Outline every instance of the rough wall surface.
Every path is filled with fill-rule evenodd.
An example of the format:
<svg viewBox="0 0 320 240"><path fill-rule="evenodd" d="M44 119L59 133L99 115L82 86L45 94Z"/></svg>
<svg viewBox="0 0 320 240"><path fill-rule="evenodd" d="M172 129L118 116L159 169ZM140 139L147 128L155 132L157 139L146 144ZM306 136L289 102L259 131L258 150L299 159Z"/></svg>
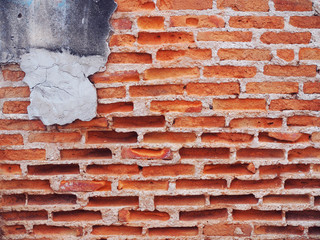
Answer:
<svg viewBox="0 0 320 240"><path fill-rule="evenodd" d="M320 58L320 8L317 0L183 0L117 0L118 8L112 21L115 32L110 41L111 51L106 71L92 76L99 100L97 117L89 122L77 121L69 125L45 127L40 121L27 120L26 108L29 104L29 89L21 80L24 75L17 65L3 66L0 82L0 168L1 210L3 239L230 239L320 239L320 85L318 69Z"/></svg>

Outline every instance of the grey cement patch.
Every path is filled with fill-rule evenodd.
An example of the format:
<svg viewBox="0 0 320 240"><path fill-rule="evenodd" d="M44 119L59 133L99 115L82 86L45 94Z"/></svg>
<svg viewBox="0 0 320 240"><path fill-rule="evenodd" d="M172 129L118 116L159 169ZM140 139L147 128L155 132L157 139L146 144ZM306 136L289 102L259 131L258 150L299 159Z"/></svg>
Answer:
<svg viewBox="0 0 320 240"><path fill-rule="evenodd" d="M111 29L109 20L116 8L116 3L112 0L1 0L0 11L0 24L3 26L0 31L0 64L15 62L21 64L21 68L26 74L24 81L28 84L31 90L31 104L28 108L29 119L40 119L46 125L70 123L77 119L88 121L96 116L97 100L96 90L87 77L96 72L105 65L109 52L107 42Z"/></svg>

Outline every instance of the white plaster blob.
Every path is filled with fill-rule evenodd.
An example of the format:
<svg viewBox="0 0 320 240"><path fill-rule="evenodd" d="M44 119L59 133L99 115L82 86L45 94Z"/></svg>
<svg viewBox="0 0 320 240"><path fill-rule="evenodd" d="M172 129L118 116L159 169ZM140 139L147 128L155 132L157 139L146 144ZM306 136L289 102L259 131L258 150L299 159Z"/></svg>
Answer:
<svg viewBox="0 0 320 240"><path fill-rule="evenodd" d="M97 98L96 89L87 77L100 70L106 64L106 59L101 56L93 56L81 57L72 55L68 52L58 53L43 49L31 49L30 53L26 54L21 57L21 68L26 74L24 81L29 85L31 92L30 99L31 103L28 107L28 114L30 119L40 119L46 125L59 124L61 125L70 123L77 119L88 121L96 116Z"/></svg>

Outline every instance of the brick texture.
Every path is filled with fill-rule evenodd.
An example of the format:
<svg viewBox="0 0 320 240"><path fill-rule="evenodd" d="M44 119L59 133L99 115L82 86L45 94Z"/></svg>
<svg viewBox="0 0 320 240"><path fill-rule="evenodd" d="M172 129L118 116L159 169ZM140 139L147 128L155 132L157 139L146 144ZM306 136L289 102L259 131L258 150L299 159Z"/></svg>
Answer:
<svg viewBox="0 0 320 240"><path fill-rule="evenodd" d="M320 4L317 0L117 0L118 7L111 20L114 33L109 42L111 52L105 70L89 77L97 89L98 109L96 118L88 122L78 121L65 125L44 126L39 120L27 120L30 90L22 81L25 75L18 64L1 65L0 87L0 240L36 240L63 239L122 240L126 239L157 240L239 239L262 240L273 239L312 240L320 238L320 78L319 71L320 49Z"/></svg>

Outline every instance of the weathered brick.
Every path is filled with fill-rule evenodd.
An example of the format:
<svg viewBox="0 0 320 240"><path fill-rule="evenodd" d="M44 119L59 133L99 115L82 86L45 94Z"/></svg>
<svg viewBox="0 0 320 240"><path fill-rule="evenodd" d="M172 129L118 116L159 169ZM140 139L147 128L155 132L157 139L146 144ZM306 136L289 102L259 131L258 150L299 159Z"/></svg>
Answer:
<svg viewBox="0 0 320 240"><path fill-rule="evenodd" d="M72 181L63 181L60 183L59 190L65 192L84 192L103 191L110 191L111 189L111 182L105 181L99 181L79 180L74 180Z"/></svg>
<svg viewBox="0 0 320 240"><path fill-rule="evenodd" d="M60 150L61 159L64 160L69 160L88 159L102 159L111 158L112 156L112 154L110 150L106 148L101 148L103 149L68 149Z"/></svg>
<svg viewBox="0 0 320 240"><path fill-rule="evenodd" d="M189 48L191 49L183 50L160 50L158 51L156 56L157 60L164 61L171 61L180 59L183 60L187 59L198 60L210 60L212 57L212 53L211 49L205 49Z"/></svg>
<svg viewBox="0 0 320 240"><path fill-rule="evenodd" d="M119 211L119 221L122 222L126 222L145 221L167 221L170 219L170 215L168 213L164 212L154 211L155 212L149 211L142 211L128 210L124 209Z"/></svg>
<svg viewBox="0 0 320 240"><path fill-rule="evenodd" d="M158 159L167 160L172 159L172 154L171 150L167 148L161 149L156 149L136 148L123 148L121 152L121 157L124 159L130 159L149 160L160 160Z"/></svg>
<svg viewBox="0 0 320 240"><path fill-rule="evenodd" d="M0 89L0 99L5 98L15 98L17 97L22 98L29 97L30 93L30 91L28 87L3 87L1 88Z"/></svg>
<svg viewBox="0 0 320 240"><path fill-rule="evenodd" d="M4 146L17 145L23 145L23 139L22 135L18 134L0 134L0 146Z"/></svg>
<svg viewBox="0 0 320 240"><path fill-rule="evenodd" d="M150 110L154 112L166 113L167 112L201 112L202 108L202 103L199 101L193 101L195 102L180 100L177 100L173 101L152 101L150 105Z"/></svg>
<svg viewBox="0 0 320 240"><path fill-rule="evenodd" d="M185 1L179 0L160 0L157 2L157 6L158 6L160 10L186 10L184 9L200 10L211 9L212 7L212 2L210 1L202 1L184 0Z"/></svg>
<svg viewBox="0 0 320 240"><path fill-rule="evenodd" d="M111 24L114 29L121 30L130 30L132 27L132 22L127 18L121 18L117 19L113 19L111 22Z"/></svg>
<svg viewBox="0 0 320 240"><path fill-rule="evenodd" d="M320 100L307 100L287 99L278 99L276 100L272 100L270 104L270 110L273 111L296 110L302 110L319 111L320 109Z"/></svg>
<svg viewBox="0 0 320 240"><path fill-rule="evenodd" d="M207 28L223 28L225 25L224 19L218 16L196 15L186 15L184 16L172 16L170 19L170 26L173 27L188 27Z"/></svg>
<svg viewBox="0 0 320 240"><path fill-rule="evenodd" d="M143 176L147 177L164 176L172 176L189 175L193 175L195 171L195 167L193 165L183 164L178 164L176 165L169 165L155 166L143 167L142 172Z"/></svg>
<svg viewBox="0 0 320 240"><path fill-rule="evenodd" d="M250 236L251 232L252 232L252 228L250 225L238 224L215 224L211 225L205 225L203 230L205 235L210 236L240 236L238 237L245 236ZM241 231L236 231L239 230Z"/></svg>
<svg viewBox="0 0 320 240"><path fill-rule="evenodd" d="M250 42L252 39L252 32L234 31L228 32L220 31L216 31L214 32L199 32L197 36L197 40L200 41L211 41L230 42Z"/></svg>
<svg viewBox="0 0 320 240"><path fill-rule="evenodd" d="M118 188L118 190L143 190L147 191L164 190L168 190L169 184L167 181L131 181L127 180L129 181L119 181Z"/></svg>
<svg viewBox="0 0 320 240"><path fill-rule="evenodd" d="M25 76L25 73L17 68L18 69L3 69L3 67L2 66L2 71L3 77L5 81L11 81L15 82L18 81L22 81Z"/></svg>
<svg viewBox="0 0 320 240"><path fill-rule="evenodd" d="M116 98L124 98L126 96L126 92L125 87L116 87L112 88L103 88L97 89L97 94L99 99Z"/></svg>
<svg viewBox="0 0 320 240"><path fill-rule="evenodd" d="M40 225L34 225L33 228L33 233L37 235L58 235L65 236L63 235L70 236L74 236L78 237L82 236L83 232L83 229L80 227L70 227L58 226Z"/></svg>
<svg viewBox="0 0 320 240"><path fill-rule="evenodd" d="M179 220L182 221L197 221L216 220L226 220L228 216L228 214L227 209L216 209L212 210L194 211L183 211L179 213Z"/></svg>
<svg viewBox="0 0 320 240"><path fill-rule="evenodd" d="M210 204L214 206L219 205L224 205L222 206L228 205L233 206L231 205L240 204L256 204L258 203L258 199L254 197L255 196L251 194L249 195L230 195L212 196L210 198Z"/></svg>
<svg viewBox="0 0 320 240"><path fill-rule="evenodd" d="M292 49L278 49L277 52L277 56L282 59L288 62L292 61L293 59L294 61L294 55L295 57L294 50Z"/></svg>
<svg viewBox="0 0 320 240"><path fill-rule="evenodd" d="M224 175L251 175L255 173L249 170L251 169L248 169L248 164L218 164L216 165L205 165L204 168L203 173L205 174Z"/></svg>
<svg viewBox="0 0 320 240"><path fill-rule="evenodd" d="M20 165L14 164L0 164L0 175L20 175L22 174L21 170Z"/></svg>
<svg viewBox="0 0 320 240"><path fill-rule="evenodd" d="M135 97L152 97L166 95L182 95L184 91L183 87L185 86L181 84L177 85L179 84L173 85L175 84L169 85L170 84L166 85L145 85L135 86L131 86L129 90L130 96Z"/></svg>
<svg viewBox="0 0 320 240"><path fill-rule="evenodd" d="M165 123L165 118L162 116L143 116L139 117L114 117L113 120L113 127L118 128L151 128L164 127Z"/></svg>
<svg viewBox="0 0 320 240"><path fill-rule="evenodd" d="M242 0L217 0L217 7L220 9L231 8L232 10L239 11L250 11L265 12L269 11L269 9L268 0L258 0L254 1Z"/></svg>
<svg viewBox="0 0 320 240"><path fill-rule="evenodd" d="M144 72L144 80L153 80L168 79L175 78L173 79L182 78L196 78L200 76L199 68L195 67L196 68L153 68L149 69Z"/></svg>
<svg viewBox="0 0 320 240"><path fill-rule="evenodd" d="M152 63L152 58L151 54L146 53L128 52L113 52L109 55L108 59L108 63L111 64L147 64Z"/></svg>
<svg viewBox="0 0 320 240"><path fill-rule="evenodd" d="M40 165L32 166L28 166L28 174L31 175L56 175L75 174L79 174L79 166L74 164L59 164L55 165L51 164L48 164L44 165Z"/></svg>
<svg viewBox="0 0 320 240"><path fill-rule="evenodd" d="M226 83L191 83L187 84L186 89L188 95L208 96L213 95L236 95L240 93L240 88L239 83L235 82L230 82Z"/></svg>
<svg viewBox="0 0 320 240"><path fill-rule="evenodd" d="M214 99L213 101L213 105L212 105L214 110L227 110L244 111L249 110L262 111L266 110L266 103L265 99Z"/></svg>
<svg viewBox="0 0 320 240"><path fill-rule="evenodd" d="M239 28L253 28L278 29L283 29L284 27L284 21L283 17L271 16L237 16L233 17L230 17L229 23L230 27Z"/></svg>
<svg viewBox="0 0 320 240"><path fill-rule="evenodd" d="M196 227L167 227L165 228L149 228L148 233L149 231L149 236L194 236L198 235L198 228Z"/></svg>
<svg viewBox="0 0 320 240"><path fill-rule="evenodd" d="M26 230L24 226L22 225L12 225L8 226L2 226L1 230L4 235L16 235L25 234L26 232Z"/></svg>
<svg viewBox="0 0 320 240"><path fill-rule="evenodd" d="M3 180L1 181L0 182L0 189L5 190L21 189L26 190L51 190L49 181L47 180Z"/></svg>
<svg viewBox="0 0 320 240"><path fill-rule="evenodd" d="M280 33L272 32L266 32L262 34L260 39L263 43L270 44L307 44L310 42L311 38L311 33L309 32L301 32L297 33L287 32L278 32Z"/></svg>
<svg viewBox="0 0 320 240"><path fill-rule="evenodd" d="M304 228L301 226L255 226L254 232L259 235L263 235L265 234L272 235L270 234L279 235L302 235L304 231Z"/></svg>
<svg viewBox="0 0 320 240"><path fill-rule="evenodd" d="M101 212L97 211L76 210L75 210L73 211L69 211L53 212L52 215L53 221L67 221L71 222L78 221L91 221L102 220L102 217Z"/></svg>
<svg viewBox="0 0 320 240"><path fill-rule="evenodd" d="M97 226L93 226L93 230L91 234L96 235L103 235L107 236L120 235L141 235L142 233L142 227L138 227L122 226L112 226L114 225L107 226L103 226L95 225Z"/></svg>
<svg viewBox="0 0 320 240"><path fill-rule="evenodd" d="M46 151L43 149L26 149L22 150L0 150L0 160L10 160L14 161L29 160L45 160L46 158Z"/></svg>
<svg viewBox="0 0 320 240"><path fill-rule="evenodd" d="M97 110L98 114L108 114L116 112L129 112L133 111L134 107L133 102L116 102L118 103L102 104L98 104Z"/></svg>
<svg viewBox="0 0 320 240"><path fill-rule="evenodd" d="M275 9L278 11L311 11L312 9L312 2L309 0L273 0L273 1L275 5Z"/></svg>
<svg viewBox="0 0 320 240"><path fill-rule="evenodd" d="M306 204L310 202L309 196L305 195L288 195L285 194L281 195L268 195L263 197L263 203L270 204Z"/></svg>
<svg viewBox="0 0 320 240"><path fill-rule="evenodd" d="M176 195L174 196L155 196L155 197L154 201L156 206L163 206L161 205L170 206L196 206L203 205L205 204L205 200L204 196L198 195L190 195L184 196L180 195Z"/></svg>
<svg viewBox="0 0 320 240"><path fill-rule="evenodd" d="M180 144L184 143L193 142L196 140L196 136L194 133L190 133L170 132L164 132L166 133L160 132L149 132L151 133L146 133L143 138L143 142L150 143L175 143Z"/></svg>
<svg viewBox="0 0 320 240"><path fill-rule="evenodd" d="M137 24L140 29L147 30L163 30L164 28L164 17L158 16L160 17L157 16L153 17L139 17L137 21Z"/></svg>
<svg viewBox="0 0 320 240"><path fill-rule="evenodd" d="M246 92L248 93L261 94L272 94L270 93L277 94L289 94L298 93L299 89L299 83L297 82L248 82L246 86Z"/></svg>
<svg viewBox="0 0 320 240"><path fill-rule="evenodd" d="M242 133L203 133L201 136L202 143L203 142L220 142L232 144L235 143L247 143L252 141L253 139L253 135Z"/></svg>
<svg viewBox="0 0 320 240"><path fill-rule="evenodd" d="M116 34L111 36L110 41L109 43L110 47L117 47L121 46L125 47L129 47L134 45L136 41L136 37L134 35L126 34L121 34L121 35ZM96 74L92 76L99 76L103 74L99 73L96 73Z"/></svg>
<svg viewBox="0 0 320 240"><path fill-rule="evenodd" d="M137 133L135 132L125 132L125 133L113 131L88 131L87 134L86 143L90 144L109 143L133 143L137 142Z"/></svg>
<svg viewBox="0 0 320 240"><path fill-rule="evenodd" d="M64 133L60 132L54 132L50 133L31 133L28 138L28 141L31 142L39 142L56 143L60 142L63 143L74 142L78 142L80 141L82 136L77 132Z"/></svg>
<svg viewBox="0 0 320 240"><path fill-rule="evenodd" d="M280 221L282 220L282 216L281 211L265 211L250 209L252 210L233 210L233 213L232 213L234 221L248 221L255 220L274 221Z"/></svg>
<svg viewBox="0 0 320 240"><path fill-rule="evenodd" d="M276 179L260 180L244 180L234 179L231 183L231 184L230 188L234 190L241 190L239 189L250 190L269 189L277 189L281 187L282 183L281 179L275 178Z"/></svg>
<svg viewBox="0 0 320 240"><path fill-rule="evenodd" d="M282 119L278 118L237 118L231 120L230 125L231 128L280 128L282 125Z"/></svg>
<svg viewBox="0 0 320 240"><path fill-rule="evenodd" d="M94 164L96 165L91 165L87 166L87 171L85 171L89 174L97 174L116 175L134 175L139 174L139 169L138 165L132 165L116 164L104 165L100 165Z"/></svg>
<svg viewBox="0 0 320 240"><path fill-rule="evenodd" d="M3 130L12 130L31 131L42 131L46 130L46 128L42 123L41 121L35 120L18 120L0 119L0 129Z"/></svg>
<svg viewBox="0 0 320 240"><path fill-rule="evenodd" d="M58 126L58 129L72 129L89 130L104 129L104 130L108 128L108 122L106 118L95 118L90 121L85 121L77 120L72 123L60 126Z"/></svg>
<svg viewBox="0 0 320 240"><path fill-rule="evenodd" d="M179 189L222 189L226 188L227 184L225 180L221 179L207 180L208 179L200 180L192 180L184 179L180 179L176 181L176 188Z"/></svg>
<svg viewBox="0 0 320 240"><path fill-rule="evenodd" d="M27 108L30 104L30 102L28 101L6 101L5 103L4 101L2 112L5 114L27 114Z"/></svg>
<svg viewBox="0 0 320 240"><path fill-rule="evenodd" d="M119 207L130 206L134 206L138 207L139 203L139 197L135 196L128 196L120 197L122 196L118 197L91 197L89 198L89 202L87 206L98 207Z"/></svg>
<svg viewBox="0 0 320 240"><path fill-rule="evenodd" d="M145 11L150 11L154 9L155 8L155 4L150 0L134 0L130 1L122 0L116 0L116 2L118 5L117 11L120 12L126 12Z"/></svg>
<svg viewBox="0 0 320 240"><path fill-rule="evenodd" d="M287 120L287 125L290 126L320 126L320 118L318 117L309 116L303 115L299 116L299 115L297 116L289 117Z"/></svg>
<svg viewBox="0 0 320 240"><path fill-rule="evenodd" d="M208 67L204 67L204 76L210 78L208 77L227 78L251 78L255 76L257 71L258 70L254 67L234 66L206 66Z"/></svg>
<svg viewBox="0 0 320 240"><path fill-rule="evenodd" d="M299 52L299 59L302 60L320 60L320 48L301 48Z"/></svg>
<svg viewBox="0 0 320 240"><path fill-rule="evenodd" d="M227 148L181 148L179 152L180 155L182 159L228 159L230 154L230 150Z"/></svg>
<svg viewBox="0 0 320 240"><path fill-rule="evenodd" d="M299 164L295 165L293 164L291 165L278 165L260 166L259 171L261 176L262 175L269 175L267 176L273 175L277 175L279 176L284 174L297 173L297 174L302 173L308 173L310 169L310 166L308 165Z"/></svg>
<svg viewBox="0 0 320 240"><path fill-rule="evenodd" d="M290 66L270 65L266 65L265 67L264 65L264 74L269 76L273 76L294 77L303 77L301 76L310 77L315 77L317 73L317 66L315 65L310 65Z"/></svg>
<svg viewBox="0 0 320 240"><path fill-rule="evenodd" d="M225 125L225 117L213 116L211 117L186 117L176 118L173 125L174 127L193 128L199 128L206 127L210 128L215 127L224 127Z"/></svg>
<svg viewBox="0 0 320 240"><path fill-rule="evenodd" d="M28 221L37 220L47 220L48 218L48 214L46 211L42 210L40 211L20 211L4 212L0 213L0 217L1 216L3 220L8 221L15 221L30 220Z"/></svg>
<svg viewBox="0 0 320 240"><path fill-rule="evenodd" d="M221 61L222 60L238 60L257 61L267 61L271 60L271 55L270 50L262 49L232 49L220 48L217 53Z"/></svg>
<svg viewBox="0 0 320 240"><path fill-rule="evenodd" d="M115 72L110 73L106 71L107 72L99 72L95 74L90 77L90 80L95 83L106 83L125 82L138 82L139 80L139 74L137 71L133 70L129 71L125 71Z"/></svg>
<svg viewBox="0 0 320 240"><path fill-rule="evenodd" d="M188 43L192 43L194 42L194 38L193 33L185 32L160 32L156 33L146 32L139 32L137 40L138 43L144 45L158 45L169 44Z"/></svg>

